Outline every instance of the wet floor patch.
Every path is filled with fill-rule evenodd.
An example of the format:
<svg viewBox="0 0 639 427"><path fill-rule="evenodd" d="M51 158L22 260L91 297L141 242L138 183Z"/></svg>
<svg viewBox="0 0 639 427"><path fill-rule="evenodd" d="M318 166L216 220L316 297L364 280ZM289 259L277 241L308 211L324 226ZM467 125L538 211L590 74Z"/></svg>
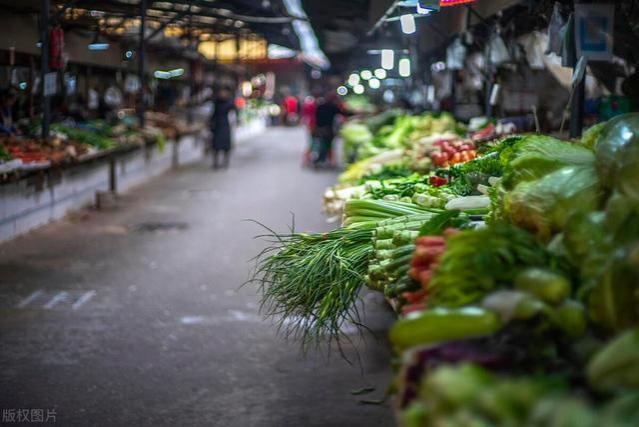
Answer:
<svg viewBox="0 0 639 427"><path fill-rule="evenodd" d="M188 224L184 222L175 222L169 221L167 222L144 222L131 226L131 229L136 232L145 233L161 232L170 231L182 231L188 229Z"/></svg>

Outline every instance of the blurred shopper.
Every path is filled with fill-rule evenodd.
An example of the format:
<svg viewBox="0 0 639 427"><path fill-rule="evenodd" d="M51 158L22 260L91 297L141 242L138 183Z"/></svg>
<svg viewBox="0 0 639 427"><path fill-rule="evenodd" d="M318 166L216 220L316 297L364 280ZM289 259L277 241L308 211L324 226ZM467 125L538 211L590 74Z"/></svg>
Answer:
<svg viewBox="0 0 639 427"><path fill-rule="evenodd" d="M13 109L18 97L16 89L11 87L0 90L0 134L12 135L16 133L16 129L13 118Z"/></svg>
<svg viewBox="0 0 639 427"><path fill-rule="evenodd" d="M227 88L222 88L218 93L215 99L213 107L213 112L211 122L212 138L213 168L216 169L220 167L229 168L230 152L232 148L232 140L231 127L229 117L230 112L236 110L231 91ZM220 155L222 155L222 162L220 166Z"/></svg>
<svg viewBox="0 0 639 427"><path fill-rule="evenodd" d="M313 147L313 136L316 124L316 118L317 104L315 96L307 96L304 100L302 107L301 118L302 122L306 127L308 131L308 135L310 136L310 142L308 147L304 154L303 163L304 166L309 166L313 163L312 159Z"/></svg>
<svg viewBox="0 0 639 427"><path fill-rule="evenodd" d="M284 98L284 104L285 124L288 126L293 126L298 124L299 120L299 102L297 97L293 95L289 95Z"/></svg>
<svg viewBox="0 0 639 427"><path fill-rule="evenodd" d="M315 126L316 113L317 109L317 105L315 97L310 95L305 97L304 101L302 105L302 109L301 114L302 122L311 132Z"/></svg>
<svg viewBox="0 0 639 427"><path fill-rule="evenodd" d="M314 144L318 147L313 154L313 163L316 167L327 164L328 160L333 158L332 154L333 140L335 136L335 120L338 115L348 116L352 114L340 105L337 95L331 91L325 97L318 100L315 122L315 129L313 134Z"/></svg>

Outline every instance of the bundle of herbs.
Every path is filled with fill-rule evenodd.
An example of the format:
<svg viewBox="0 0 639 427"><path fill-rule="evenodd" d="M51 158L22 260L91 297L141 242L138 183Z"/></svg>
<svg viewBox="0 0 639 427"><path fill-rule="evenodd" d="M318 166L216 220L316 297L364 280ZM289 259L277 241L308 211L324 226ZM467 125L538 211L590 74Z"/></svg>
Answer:
<svg viewBox="0 0 639 427"><path fill-rule="evenodd" d="M360 290L366 281L370 256L374 252L373 238L376 233L406 232L410 226L416 230L434 214L413 205L380 201L354 201L349 205L350 225L325 233L298 233L293 230L285 234L279 234L267 228L269 234L259 237L266 238L270 245L258 255L256 269L250 281L260 284L262 295L262 310L268 316L274 318L285 335L300 338L303 346L319 342L326 337L329 341L340 338L342 326L347 322L359 325L359 314L355 305ZM413 231L405 235L400 244L410 244L417 232Z"/></svg>

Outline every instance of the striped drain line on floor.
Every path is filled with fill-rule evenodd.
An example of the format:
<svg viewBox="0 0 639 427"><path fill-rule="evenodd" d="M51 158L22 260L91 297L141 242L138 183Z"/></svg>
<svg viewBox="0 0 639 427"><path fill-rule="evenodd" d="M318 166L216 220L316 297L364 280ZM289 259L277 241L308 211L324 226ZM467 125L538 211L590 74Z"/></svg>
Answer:
<svg viewBox="0 0 639 427"><path fill-rule="evenodd" d="M24 298L14 306L18 309L41 309L48 310L57 309L78 310L91 300L95 296L97 292L93 290L85 291L51 290L46 291L40 288Z"/></svg>

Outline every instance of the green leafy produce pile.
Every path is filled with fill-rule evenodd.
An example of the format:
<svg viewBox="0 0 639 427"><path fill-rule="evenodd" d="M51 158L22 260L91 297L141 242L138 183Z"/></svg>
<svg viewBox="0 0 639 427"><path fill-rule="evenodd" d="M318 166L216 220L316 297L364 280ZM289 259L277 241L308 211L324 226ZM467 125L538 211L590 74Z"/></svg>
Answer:
<svg viewBox="0 0 639 427"><path fill-rule="evenodd" d="M297 319L295 327L305 338L340 337L345 322L358 323L357 295L362 284L393 299L400 317L390 330L390 340L401 362L394 387L403 424L411 427L454 426L639 426L639 114L619 116L587 132L581 141L564 141L541 135L521 135L487 143L475 160L423 174L390 177L391 167L362 177L363 192L345 203L343 226L330 233L275 236L275 246L263 254L256 279L262 286L267 314ZM404 117L396 120L395 127L379 131L391 148L406 143L419 124Z"/></svg>
<svg viewBox="0 0 639 427"><path fill-rule="evenodd" d="M89 128L83 129L58 123L51 125L51 130L65 135L69 138L78 142L89 145L97 149L102 150L111 148L117 146L117 141L112 137L108 127L98 124L92 129Z"/></svg>
<svg viewBox="0 0 639 427"><path fill-rule="evenodd" d="M3 145L1 143L0 146L0 161L7 161L12 160L12 156L6 151L5 150Z"/></svg>
<svg viewBox="0 0 639 427"><path fill-rule="evenodd" d="M366 159L374 156L386 150L392 149L409 148L421 139L435 134L449 132L464 132L463 126L455 121L450 114L442 114L438 116L427 114L420 116L414 116L391 110L364 121L354 121L346 123L342 128L340 134L344 142L345 158L353 161Z"/></svg>

